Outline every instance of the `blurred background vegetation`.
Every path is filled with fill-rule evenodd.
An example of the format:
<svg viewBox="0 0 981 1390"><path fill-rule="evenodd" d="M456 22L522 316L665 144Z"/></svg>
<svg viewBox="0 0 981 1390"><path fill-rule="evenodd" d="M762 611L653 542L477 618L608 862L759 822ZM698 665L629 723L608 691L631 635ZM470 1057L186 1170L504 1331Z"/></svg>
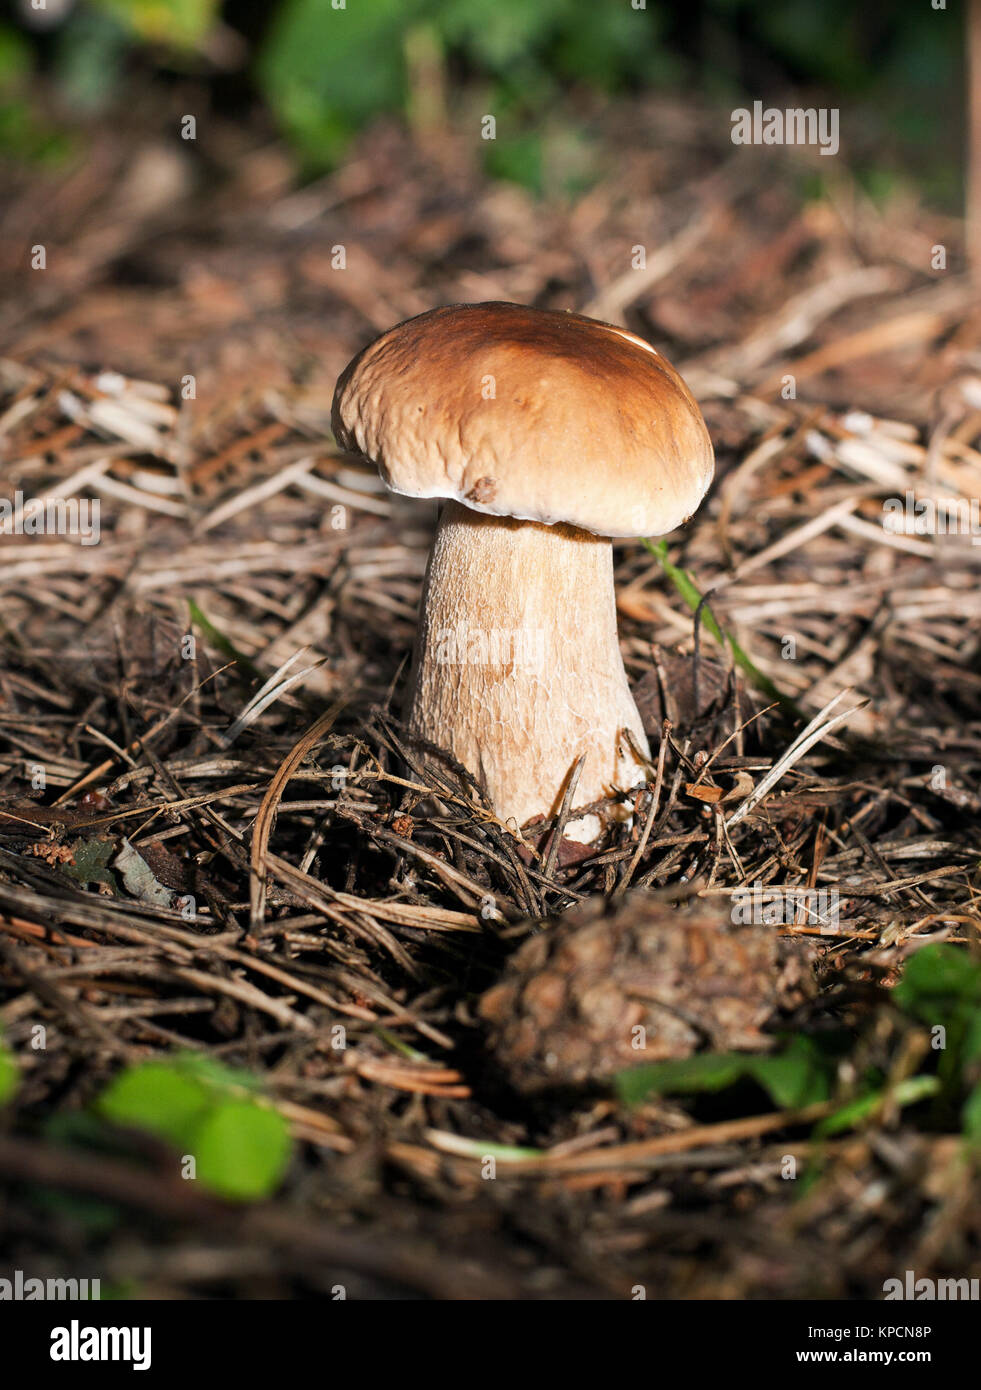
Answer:
<svg viewBox="0 0 981 1390"><path fill-rule="evenodd" d="M789 91L829 94L860 117L865 148L845 150L871 183L889 183L898 169L915 178L927 197L946 204L959 198L962 14L944 1L840 0L691 0L682 7L667 0L33 0L31 0L10 0L0 27L0 155L37 162L63 159L84 122L122 110L147 90L191 82L203 89L210 109L271 123L290 141L301 175L315 175L336 163L359 128L385 112L431 127L464 111L490 111L504 128L486 152L491 171L541 190L543 123L559 118L575 135L575 111L599 99L655 90L685 91L725 107L758 98L770 103Z"/></svg>

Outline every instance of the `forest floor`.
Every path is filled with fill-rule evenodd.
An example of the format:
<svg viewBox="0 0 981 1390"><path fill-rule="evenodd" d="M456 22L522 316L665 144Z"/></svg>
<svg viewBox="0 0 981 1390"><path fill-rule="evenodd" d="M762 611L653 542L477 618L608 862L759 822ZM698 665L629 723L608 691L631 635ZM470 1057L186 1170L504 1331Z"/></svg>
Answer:
<svg viewBox="0 0 981 1390"><path fill-rule="evenodd" d="M0 1124L0 1216L9 1263L35 1273L101 1275L105 1285L146 1297L309 1297L344 1284L349 1297L622 1298L877 1298L892 1276L981 1274L981 1205L955 1102L977 1079L936 1072L925 1012L903 1013L890 994L913 955L937 941L977 947L981 910L981 550L967 535L897 534L882 525L887 499L981 497L981 315L961 262L961 227L900 191L878 205L839 167L814 199L792 151L734 150L708 112L660 101L594 115L604 168L584 191L550 190L542 200L485 176L469 150L378 126L331 176L298 190L279 147L217 124L201 151L141 129L95 131L81 163L61 172L7 170L0 233L0 492L100 499L100 538L10 535L0 542L0 1026L21 1078ZM328 430L335 377L364 342L401 319L440 303L497 299L570 309L627 325L666 351L701 402L717 451L717 477L707 504L668 547L737 649L695 631L682 580L638 540L615 546L622 653L658 760L656 776L594 855L579 859L520 841L460 785L439 816L426 815L425 778L398 718L435 511L388 495L366 467L338 453ZM689 894L728 922L734 891L751 884L834 893L834 920L792 919L765 931L808 944L805 988L756 1042L846 1040L823 1092L800 1087L795 1105L750 1079L711 1091L657 1091L629 1107L604 1071L559 1087L517 1070L479 1003L515 949L582 900L605 896L607 919L672 931L672 901ZM251 1072L291 1126L295 1153L275 1197L237 1208L176 1177L169 1151L69 1125L123 1068L184 1049Z"/></svg>

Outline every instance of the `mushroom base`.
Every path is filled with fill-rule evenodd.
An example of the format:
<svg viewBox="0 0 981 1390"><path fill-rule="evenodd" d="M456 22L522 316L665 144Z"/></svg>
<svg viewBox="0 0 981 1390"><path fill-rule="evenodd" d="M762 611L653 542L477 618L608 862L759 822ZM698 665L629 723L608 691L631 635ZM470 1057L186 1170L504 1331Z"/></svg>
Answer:
<svg viewBox="0 0 981 1390"><path fill-rule="evenodd" d="M450 501L443 510L428 569L411 686L410 732L444 749L473 774L501 819L521 826L534 817L557 815L574 764L586 755L573 801L580 808L645 781L645 771L622 732L627 729L645 758L650 751L624 671L617 633L611 541L578 529L489 516ZM589 844L603 827L597 815L570 817L565 836Z"/></svg>

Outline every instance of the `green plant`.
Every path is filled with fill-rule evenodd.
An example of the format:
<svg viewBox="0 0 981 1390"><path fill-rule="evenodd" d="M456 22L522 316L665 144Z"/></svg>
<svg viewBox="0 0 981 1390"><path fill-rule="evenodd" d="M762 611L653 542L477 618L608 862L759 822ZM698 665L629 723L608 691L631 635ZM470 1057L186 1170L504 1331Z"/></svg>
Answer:
<svg viewBox="0 0 981 1390"><path fill-rule="evenodd" d="M689 573L673 564L668 557L667 541L662 539L654 542L644 538L642 543L660 562L665 574L692 612L700 615L701 624L720 646L730 648L735 662L748 676L755 687L777 702L795 717L806 722L807 717L796 702L782 692L755 664L732 635L724 632L713 616Z"/></svg>
<svg viewBox="0 0 981 1390"><path fill-rule="evenodd" d="M823 1137L856 1127L875 1114L887 1100L898 1106L911 1106L932 1098L939 1107L941 1121L947 1113L957 1114L966 1137L973 1144L981 1143L981 965L960 947L931 943L908 960L902 980L893 988L890 1004L897 1004L908 1022L929 1026L937 1070L907 1077L892 1086L882 1069L866 1065L847 1096L818 1121L816 1133ZM838 1030L811 1036L788 1038L771 1054L711 1053L629 1069L614 1077L615 1091L622 1102L633 1107L651 1096L669 1094L690 1095L727 1090L748 1080L764 1089L778 1108L797 1109L831 1102L838 1092L841 1063L853 1052L850 1036Z"/></svg>
<svg viewBox="0 0 981 1390"><path fill-rule="evenodd" d="M851 103L866 102L859 125L881 138L900 135L908 151L920 150L919 176L930 185L956 194L956 162L937 158L937 147L953 130L949 104L932 100L956 72L963 23L954 6L944 15L927 5L896 7L886 16L855 7L851 0L791 0L780 6L762 6L755 0L702 0L688 8L651 0L638 9L628 0L303 0L271 0L264 33L245 16L245 34L227 44L220 0L88 0L73 7L56 35L55 79L63 98L78 111L104 109L121 97L130 54L138 52L140 69L192 71L204 83L243 41L251 44L250 59L258 92L310 172L333 166L358 128L385 111L412 115L434 67L441 69L448 89L469 90L499 119L497 137L483 151L492 170L540 191L554 152L534 148L534 135L570 86L606 93L689 85L727 104L778 84L818 84L847 93ZM21 98L11 107L0 102L0 151L37 163L60 157L73 146ZM0 77L6 50L16 46L32 60L36 40L0 25ZM852 150L853 163L863 168L862 150Z"/></svg>
<svg viewBox="0 0 981 1390"><path fill-rule="evenodd" d="M60 32L55 68L56 82L68 104L80 112L94 113L110 108L122 93L129 55L135 50L157 69L195 70L201 66L201 54L205 52L220 17L220 0L89 0L89 4L78 7Z"/></svg>
<svg viewBox="0 0 981 1390"><path fill-rule="evenodd" d="M337 160L354 131L374 114L404 106L406 90L403 44L407 29L423 12L424 0L353 0L343 9L334 8L330 0L287 0L278 11L258 64L258 80L274 115L308 163L322 167Z"/></svg>
<svg viewBox="0 0 981 1390"><path fill-rule="evenodd" d="M705 1093L725 1090L743 1080L752 1080L768 1092L773 1102L780 1107L799 1108L826 1101L831 1096L837 1061L841 1052L840 1035L820 1040L802 1037L792 1039L776 1052L762 1056L743 1053L710 1053L633 1068L618 1074L615 1080L617 1094L623 1103L634 1106L652 1095Z"/></svg>
<svg viewBox="0 0 981 1390"><path fill-rule="evenodd" d="M191 49L200 46L208 36L218 16L221 0L90 0L95 7L111 16L139 41L171 47Z"/></svg>
<svg viewBox="0 0 981 1390"><path fill-rule="evenodd" d="M231 1200L250 1201L268 1196L279 1185L290 1159L291 1145L286 1122L279 1112L255 1095L258 1083L249 1073L231 1070L207 1057L185 1052L166 1062L147 1062L125 1070L111 1082L95 1103L96 1114L119 1127L145 1130L171 1144L180 1154L194 1157L196 1176L216 1193Z"/></svg>
<svg viewBox="0 0 981 1390"><path fill-rule="evenodd" d="M564 82L574 81L611 91L631 81L664 79L673 69L657 42L660 23L653 7L643 12L626 5L584 5L578 0L387 0L349 0L339 9L332 0L286 0L279 10L257 66L259 84L276 118L311 166L325 166L337 159L356 128L378 113L406 108L410 82L408 57L416 34L425 32L427 49L441 64L458 63L485 88L488 107L503 124L496 140L487 142L486 154L493 171L541 191L541 147L529 126L551 102Z"/></svg>
<svg viewBox="0 0 981 1390"><path fill-rule="evenodd" d="M230 639L209 620L194 600L189 598L188 603L189 616L192 623L197 626L212 645L231 661L235 662L247 674L257 680L263 680L262 674L252 661L237 649Z"/></svg>
<svg viewBox="0 0 981 1390"><path fill-rule="evenodd" d="M33 108L30 99L30 87L34 69L34 55L31 46L22 35L7 25L0 25L0 154L42 166L58 165L71 152L72 142L69 136L55 127Z"/></svg>
<svg viewBox="0 0 981 1390"><path fill-rule="evenodd" d="M17 1088L19 1077L18 1071L14 1057L4 1043L0 1040L0 1106L10 1101L15 1093Z"/></svg>
<svg viewBox="0 0 981 1390"><path fill-rule="evenodd" d="M93 837L79 843L74 847L72 864L66 866L64 872L84 887L92 883L106 884L115 894L118 890L116 877L108 865L117 848L115 840Z"/></svg>
<svg viewBox="0 0 981 1390"><path fill-rule="evenodd" d="M974 1142L981 1142L981 963L957 946L938 943L921 949L907 963L902 978L893 991L894 1000L910 1015L930 1030L931 1045L936 1057L943 1106L952 1111L959 1109L964 1130Z"/></svg>

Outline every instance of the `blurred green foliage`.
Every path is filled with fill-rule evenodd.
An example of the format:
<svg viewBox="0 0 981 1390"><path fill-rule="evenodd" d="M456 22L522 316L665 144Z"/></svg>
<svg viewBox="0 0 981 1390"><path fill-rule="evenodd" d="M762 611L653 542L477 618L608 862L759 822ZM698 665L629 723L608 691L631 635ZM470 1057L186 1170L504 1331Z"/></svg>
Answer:
<svg viewBox="0 0 981 1390"><path fill-rule="evenodd" d="M167 44L176 48L193 48L201 45L212 28L220 12L220 0L92 0L93 7L110 15L142 42Z"/></svg>
<svg viewBox="0 0 981 1390"><path fill-rule="evenodd" d="M0 1105L4 1104L11 1099L16 1091L18 1083L18 1072L15 1060L9 1050L0 1038Z"/></svg>
<svg viewBox="0 0 981 1390"><path fill-rule="evenodd" d="M966 1132L975 1144L981 1144L981 963L957 946L938 944L923 948L908 961L902 978L893 991L893 996L902 1008L930 1030L938 1062L937 1073L951 1111L961 1106L960 1115Z"/></svg>
<svg viewBox="0 0 981 1390"><path fill-rule="evenodd" d="M92 109L119 98L130 59L144 70L192 72L203 83L219 77L220 61L211 66L222 25L239 31L246 43L238 45L252 85L311 173L335 164L356 130L381 113L414 113L413 92L438 69L452 94L467 90L499 118L500 129L485 153L491 171L541 190L544 164L553 156L536 127L570 85L602 93L685 85L721 99L776 95L786 87L812 84L864 102L872 127L878 119L888 133L926 149L944 126L961 65L962 15L930 6L818 0L692 0L685 6L655 0L268 0L77 0L58 30L35 34L0 24L0 149L34 160L46 157L45 135L26 121L24 92L9 89L30 67L39 46L57 82L79 110Z"/></svg>
<svg viewBox="0 0 981 1390"><path fill-rule="evenodd" d="M30 85L34 70L34 54L27 37L11 27L0 25L0 153L9 153L32 164L43 166L57 163L72 149L69 136L38 114L30 100Z"/></svg>
<svg viewBox="0 0 981 1390"><path fill-rule="evenodd" d="M901 980L892 990L891 1000L911 1022L928 1030L930 1069L892 1084L879 1068L852 1066L855 1078L846 1097L816 1126L819 1137L844 1132L874 1116L887 1100L898 1106L914 1106L929 1099L934 1102L932 1113L925 1116L935 1127L960 1127L972 1149L981 1148L981 963L959 946L937 943L925 946L906 962ZM773 1103L781 1109L826 1104L840 1089L841 1063L851 1055L857 1040L841 1029L810 1036L789 1036L771 1054L709 1053L627 1069L615 1077L615 1091L622 1102L633 1107L653 1095L693 1095L726 1090L748 1080L768 1093Z"/></svg>
<svg viewBox="0 0 981 1390"><path fill-rule="evenodd" d="M403 107L406 99L406 78L403 60L404 31L421 8L419 0L372 0L370 6L353 0L350 9L334 10L331 0L284 0L258 61L259 82L275 115L304 157L315 164L334 162L355 130L378 111Z"/></svg>
<svg viewBox="0 0 981 1390"><path fill-rule="evenodd" d="M170 1144L179 1153L194 1156L197 1177L211 1190L231 1200L250 1201L269 1196L280 1183L291 1156L291 1143L286 1122L278 1111L254 1096L259 1082L247 1072L229 1069L203 1054L182 1053L165 1062L147 1062L126 1069L113 1080L96 1102L96 1114L120 1127L145 1130Z"/></svg>

